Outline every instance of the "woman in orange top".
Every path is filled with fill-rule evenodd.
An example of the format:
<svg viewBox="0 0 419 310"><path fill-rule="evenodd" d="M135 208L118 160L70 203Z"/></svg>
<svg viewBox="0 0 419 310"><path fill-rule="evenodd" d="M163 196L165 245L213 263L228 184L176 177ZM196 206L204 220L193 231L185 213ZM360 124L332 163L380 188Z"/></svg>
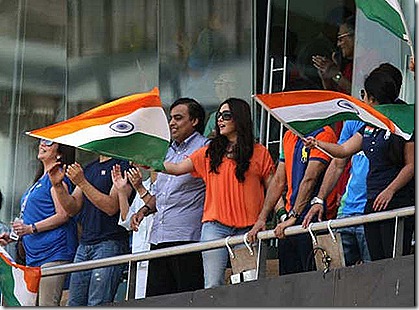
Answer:
<svg viewBox="0 0 419 310"><path fill-rule="evenodd" d="M209 144L196 151L182 162L177 164L165 162L166 173L178 175L191 172L193 176L202 178L206 184L206 195L202 222L201 241L207 241L247 233L255 223L263 205L264 195L275 168L270 154L264 146L254 142L253 129L249 104L242 99L230 98L225 101L219 106L216 116L216 134ZM228 260L228 253L226 247L202 252L204 269L205 288L215 287L225 284L224 275Z"/></svg>

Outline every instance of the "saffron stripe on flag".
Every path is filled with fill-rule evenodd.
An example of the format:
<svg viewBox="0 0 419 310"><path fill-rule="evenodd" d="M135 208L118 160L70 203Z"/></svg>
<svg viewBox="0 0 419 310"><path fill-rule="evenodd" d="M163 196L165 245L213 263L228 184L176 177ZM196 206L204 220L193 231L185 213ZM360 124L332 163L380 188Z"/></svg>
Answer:
<svg viewBox="0 0 419 310"><path fill-rule="evenodd" d="M0 247L0 289L6 306L35 306L38 289L41 276L41 272L40 267L28 267L17 264L10 260L10 255L5 251L3 247Z"/></svg>
<svg viewBox="0 0 419 310"><path fill-rule="evenodd" d="M261 104L270 111L275 118L295 131L305 135L323 126L332 124L337 121L353 119L354 120L359 120L377 127L390 130L391 132L400 136L407 140L411 137L412 131L405 131L400 128L406 128L405 123L410 122L414 114L407 114L400 118L395 122L372 107L357 99L342 93L324 90L306 90L302 91L293 91L270 94L255 95L254 98ZM389 113L390 118L393 114ZM397 107L392 108L397 110ZM396 105L402 107L402 105Z"/></svg>
<svg viewBox="0 0 419 310"><path fill-rule="evenodd" d="M39 129L27 132L27 134L35 137L48 139L55 142L76 147L85 150L120 159L131 160L137 163L151 167L157 170L163 170L163 162L170 143L170 131L166 115L161 104L158 89L154 88L151 92L124 97L92 109L70 119Z"/></svg>

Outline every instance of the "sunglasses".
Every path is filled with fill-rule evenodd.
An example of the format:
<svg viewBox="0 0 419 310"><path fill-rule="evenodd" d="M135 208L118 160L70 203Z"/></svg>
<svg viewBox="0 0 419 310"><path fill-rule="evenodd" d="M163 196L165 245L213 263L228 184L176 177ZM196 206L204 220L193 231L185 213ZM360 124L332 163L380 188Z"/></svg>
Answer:
<svg viewBox="0 0 419 310"><path fill-rule="evenodd" d="M52 145L54 142L50 140L44 139L40 139L39 142L39 144L43 144L47 146L52 146Z"/></svg>
<svg viewBox="0 0 419 310"><path fill-rule="evenodd" d="M216 114L216 117L217 121L220 117L225 121L227 121L232 120L233 116L231 111L226 111L220 112L219 110Z"/></svg>
<svg viewBox="0 0 419 310"><path fill-rule="evenodd" d="M348 36L352 36L353 34L353 32L345 32L347 33L339 34L338 33L337 40L338 41L342 41L343 38Z"/></svg>
<svg viewBox="0 0 419 310"><path fill-rule="evenodd" d="M365 89L360 89L359 94L360 99L363 100L364 100L366 92L365 93Z"/></svg>

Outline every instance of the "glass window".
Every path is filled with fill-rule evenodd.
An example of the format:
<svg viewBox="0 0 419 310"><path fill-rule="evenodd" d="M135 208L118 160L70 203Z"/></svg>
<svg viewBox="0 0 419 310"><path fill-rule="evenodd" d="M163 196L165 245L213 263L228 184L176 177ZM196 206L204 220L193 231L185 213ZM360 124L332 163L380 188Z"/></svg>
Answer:
<svg viewBox="0 0 419 310"><path fill-rule="evenodd" d="M64 96L66 47L65 25L67 13L66 8L66 1L23 1L7 0L2 2L0 17L2 27L0 37L2 49L0 58L1 64L1 95L0 104L2 112L2 121L0 125L0 154L3 160L0 164L0 187L5 199L1 212L3 221L7 222L11 220L19 213L21 196L32 182L38 166L38 141L34 138L27 136L26 132L64 119L66 107Z"/></svg>
<svg viewBox="0 0 419 310"><path fill-rule="evenodd" d="M68 47L68 93L69 117L77 115L100 104L111 101L120 97L135 93L148 91L158 85L157 44L157 2L152 0L141 0L111 1L98 0L94 1L70 1L71 7L68 26L69 38ZM96 156L85 152L77 152L78 159L82 162L90 161Z"/></svg>
<svg viewBox="0 0 419 310"><path fill-rule="evenodd" d="M357 15L356 43L355 48L354 73L353 92L356 95L362 89L365 78L369 73L373 69L382 63L388 62L399 68L403 76L403 82L400 94L400 97L410 104L415 104L415 85L413 73L408 69L411 53L408 44L397 37L381 25L366 18L362 11L358 10ZM410 1L401 1L402 7L408 26L413 42L415 38L414 31L414 17L410 13L414 12L414 3Z"/></svg>
<svg viewBox="0 0 419 310"><path fill-rule="evenodd" d="M199 101L205 108L208 115L214 111L222 101L230 97L240 97L250 102L252 91L252 42L251 37L252 15L252 1L240 0L214 1L208 0L175 0L165 2L160 8L160 29L159 52L159 67L160 87L162 99L165 105L169 105L180 97L191 97Z"/></svg>

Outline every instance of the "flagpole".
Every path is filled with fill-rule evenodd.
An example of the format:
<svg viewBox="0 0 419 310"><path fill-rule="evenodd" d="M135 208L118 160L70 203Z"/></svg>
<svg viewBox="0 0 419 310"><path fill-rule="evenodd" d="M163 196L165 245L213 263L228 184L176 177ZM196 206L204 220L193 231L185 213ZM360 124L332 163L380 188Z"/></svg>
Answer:
<svg viewBox="0 0 419 310"><path fill-rule="evenodd" d="M267 113L271 114L274 118L275 118L288 129L304 141L306 141L306 138L300 133L290 126L281 118L277 115L273 113L270 112L270 108L264 104L264 102L259 99L256 95L252 95L253 98L262 106L266 109ZM317 145L315 147L327 155L331 158L336 158L333 156L328 152Z"/></svg>
<svg viewBox="0 0 419 310"><path fill-rule="evenodd" d="M400 14L401 20L406 32L407 39L407 43L409 46L411 54L412 56L416 55L414 53L413 43L412 43L410 34L403 12L400 6L400 12L403 14Z"/></svg>

